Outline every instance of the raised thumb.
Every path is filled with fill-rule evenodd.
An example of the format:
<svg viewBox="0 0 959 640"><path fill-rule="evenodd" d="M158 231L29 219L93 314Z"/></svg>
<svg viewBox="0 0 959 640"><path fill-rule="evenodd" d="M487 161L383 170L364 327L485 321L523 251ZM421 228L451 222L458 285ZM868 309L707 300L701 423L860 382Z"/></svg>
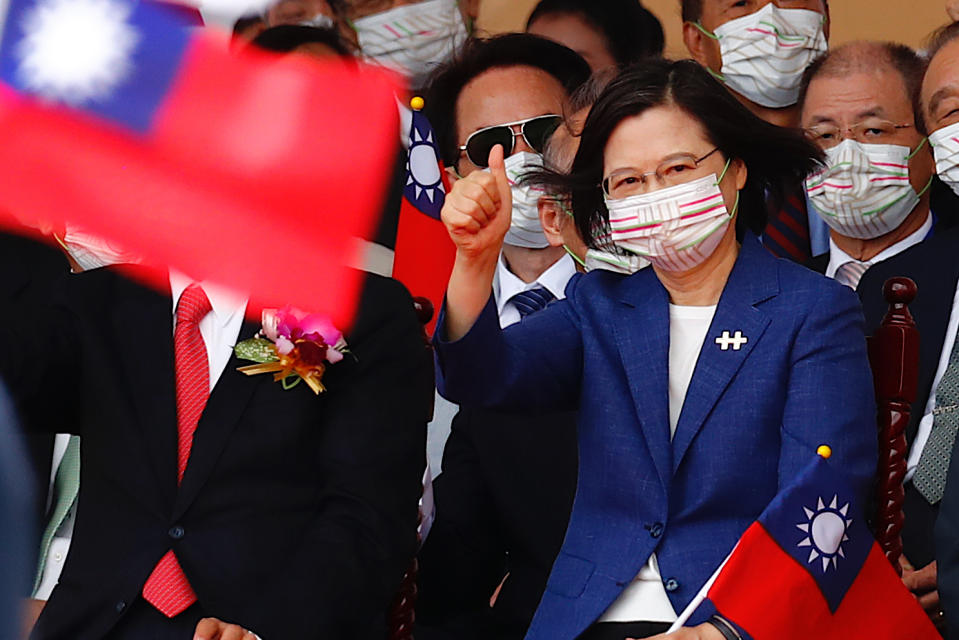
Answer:
<svg viewBox="0 0 959 640"><path fill-rule="evenodd" d="M488 160L490 171L494 178L500 195L501 206L509 212L512 208L512 195L505 167L504 150L503 146L497 144L491 149Z"/></svg>

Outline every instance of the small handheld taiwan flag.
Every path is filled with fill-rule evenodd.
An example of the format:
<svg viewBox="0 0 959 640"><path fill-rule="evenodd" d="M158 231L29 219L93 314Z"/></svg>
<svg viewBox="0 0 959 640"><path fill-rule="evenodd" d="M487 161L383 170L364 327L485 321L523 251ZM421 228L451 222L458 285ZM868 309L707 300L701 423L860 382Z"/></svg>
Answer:
<svg viewBox="0 0 959 640"><path fill-rule="evenodd" d="M748 528L724 563L679 619L704 619L714 612L733 624L744 638L755 640L847 640L860 637L872 640L937 640L941 636L892 567L865 524L863 509L846 478L827 461L828 447L820 447L820 452L790 486L780 492L755 523Z"/></svg>
<svg viewBox="0 0 959 640"><path fill-rule="evenodd" d="M143 258L155 286L169 285L167 267L250 294L251 307L293 305L331 316L340 327L350 325L364 276L349 266L360 261L361 242L375 226L388 193L383 176L392 173L398 151L394 77L362 65L280 56L252 49L230 54L220 37L196 27L197 13L147 0L0 0L0 176L0 210L33 227L76 225Z"/></svg>
<svg viewBox="0 0 959 640"><path fill-rule="evenodd" d="M415 98L410 102L414 108L402 117L411 117L405 182L397 232L393 276L407 287L413 295L428 298L437 310L441 305L455 257L455 248L440 217L448 188L446 173L440 158L434 131L426 117L419 109L423 106L422 98Z"/></svg>

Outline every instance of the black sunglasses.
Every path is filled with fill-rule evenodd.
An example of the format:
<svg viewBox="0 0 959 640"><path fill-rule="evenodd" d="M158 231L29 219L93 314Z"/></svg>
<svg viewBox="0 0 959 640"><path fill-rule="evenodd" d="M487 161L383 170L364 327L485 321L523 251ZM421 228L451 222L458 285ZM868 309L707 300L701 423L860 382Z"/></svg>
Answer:
<svg viewBox="0 0 959 640"><path fill-rule="evenodd" d="M490 151L498 144L503 146L505 156L511 155L513 151L516 137L522 135L529 147L538 153L543 153L546 142L562 122L562 117L558 115L543 115L523 120L487 127L476 131L468 136L465 144L459 147L460 152L465 152L468 159L479 168L487 168ZM520 125L520 133L516 134L512 128Z"/></svg>

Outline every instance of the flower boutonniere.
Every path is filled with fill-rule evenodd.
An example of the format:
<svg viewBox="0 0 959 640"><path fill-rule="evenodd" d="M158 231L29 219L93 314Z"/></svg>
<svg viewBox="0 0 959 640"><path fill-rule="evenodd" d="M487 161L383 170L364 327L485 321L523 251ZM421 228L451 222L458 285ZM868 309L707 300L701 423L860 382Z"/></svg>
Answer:
<svg viewBox="0 0 959 640"><path fill-rule="evenodd" d="M284 389L291 389L303 381L317 394L327 390L321 381L327 366L341 361L348 350L341 332L335 328L327 317L316 314L309 314L288 306L281 309L265 309L262 314L262 327L255 337L238 343L235 348L236 357L257 363L237 368L248 376L273 372L275 381L281 382Z"/></svg>

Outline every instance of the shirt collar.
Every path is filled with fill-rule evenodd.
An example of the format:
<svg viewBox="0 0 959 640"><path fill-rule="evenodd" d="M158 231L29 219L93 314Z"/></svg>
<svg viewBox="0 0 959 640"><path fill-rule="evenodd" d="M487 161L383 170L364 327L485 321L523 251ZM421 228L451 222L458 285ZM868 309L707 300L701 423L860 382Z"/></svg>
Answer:
<svg viewBox="0 0 959 640"><path fill-rule="evenodd" d="M510 271L502 254L497 264L494 282L494 296L496 301L498 313L502 314L504 308L511 298L521 292L541 287L549 291L557 300L564 299L566 286L576 271L574 262L568 255L564 255L539 276L536 280L530 283L525 283Z"/></svg>
<svg viewBox="0 0 959 640"><path fill-rule="evenodd" d="M225 326L238 314L245 314L248 298L228 288L205 281L198 282L210 301L213 313L219 326ZM173 310L174 316L178 302L184 290L196 280L178 271L170 269L170 281Z"/></svg>
<svg viewBox="0 0 959 640"><path fill-rule="evenodd" d="M933 226L933 217L931 211L922 225L913 233L885 249L866 262L872 265L876 264L892 257L921 242L927 237ZM830 259L825 273L827 277L833 278L839 267L848 262L861 262L850 256L836 245L831 236L829 241L830 249Z"/></svg>

